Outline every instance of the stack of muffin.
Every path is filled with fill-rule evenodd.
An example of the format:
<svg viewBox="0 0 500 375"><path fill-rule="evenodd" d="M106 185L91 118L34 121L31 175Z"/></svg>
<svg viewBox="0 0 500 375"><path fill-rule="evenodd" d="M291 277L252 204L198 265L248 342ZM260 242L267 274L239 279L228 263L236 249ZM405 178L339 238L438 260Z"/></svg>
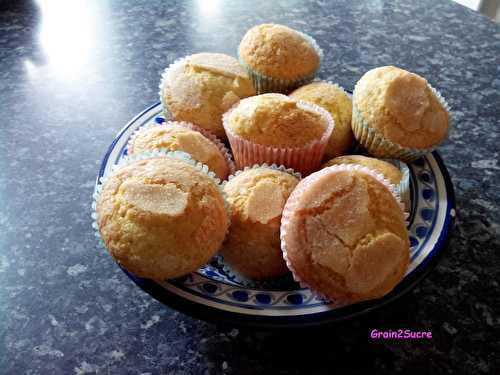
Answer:
<svg viewBox="0 0 500 375"><path fill-rule="evenodd" d="M409 207L409 174L405 164L431 151L446 138L450 125L449 110L443 98L420 76L392 66L376 68L364 74L356 85L352 98L337 84L313 80L321 64L322 51L311 37L282 25L264 24L252 28L244 35L238 50L238 60L228 55L213 53L198 53L178 60L166 69L161 79L160 96L168 122L139 128L128 142L129 155L117 169L107 177L96 200L96 219L100 234L108 250L121 265L137 276L159 280L179 277L194 271L219 252L233 273L242 279L267 280L292 272L295 279L321 296L344 303L348 303L381 297L391 291L405 275L409 262L409 240L405 220L405 206ZM347 155L361 146L372 156Z"/></svg>

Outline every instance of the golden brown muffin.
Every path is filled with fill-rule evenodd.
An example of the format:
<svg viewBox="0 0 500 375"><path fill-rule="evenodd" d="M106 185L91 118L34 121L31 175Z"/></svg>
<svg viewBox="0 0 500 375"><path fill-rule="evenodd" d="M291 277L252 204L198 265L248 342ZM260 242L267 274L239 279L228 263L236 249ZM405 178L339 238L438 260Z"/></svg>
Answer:
<svg viewBox="0 0 500 375"><path fill-rule="evenodd" d="M431 89L426 80L418 75L393 66L385 66L373 69L364 74L356 85L353 96L354 112L359 111L359 117L353 112L353 121L360 121L361 116L371 128L376 130L388 140L403 147L422 149L430 148L439 144L446 138L449 126L449 113Z"/></svg>
<svg viewBox="0 0 500 375"><path fill-rule="evenodd" d="M129 154L137 154L146 151L150 151L162 149L167 149L173 151L183 151L188 153L196 160L208 166L220 179L224 180L228 177L229 169L228 161L222 151L216 144L199 132L177 122L167 122L166 124L147 127L141 129L136 133L131 141L129 149Z"/></svg>
<svg viewBox="0 0 500 375"><path fill-rule="evenodd" d="M242 98L255 95L255 90L245 70L241 67L236 59L227 55L215 53L199 53L187 57L171 65L163 75L160 90L162 101L176 120L191 122L213 133L220 138L226 138L222 124L222 114Z"/></svg>
<svg viewBox="0 0 500 375"><path fill-rule="evenodd" d="M226 261L236 273L248 278L262 279L280 276L287 272L287 268L282 256L280 245L280 221L283 208L288 197L298 182L298 178L286 172L262 166L243 171L226 183L224 190L232 210L232 216L230 229L222 248L221 253Z"/></svg>
<svg viewBox="0 0 500 375"><path fill-rule="evenodd" d="M399 168L388 162L378 159L364 156L360 155L346 155L344 156L337 157L329 161L323 165L323 168L334 165L343 164L355 164L359 165L364 166L381 174L393 184L396 185L400 184L403 177L403 174Z"/></svg>
<svg viewBox="0 0 500 375"><path fill-rule="evenodd" d="M293 98L313 103L322 107L330 113L335 122L335 126L325 151L325 158L332 158L343 154L353 143L354 138L351 127L352 109L352 102L350 98L343 89L336 85L323 81L321 82L314 82L299 88L292 92L289 96Z"/></svg>
<svg viewBox="0 0 500 375"><path fill-rule="evenodd" d="M224 239L229 223L229 219L224 200L219 187L211 177L188 162L165 156L131 162L117 171L105 182L96 207L97 221L102 239L112 256L128 270L138 276L158 280L162 280L182 276L195 270L208 261L219 249Z"/></svg>
<svg viewBox="0 0 500 375"><path fill-rule="evenodd" d="M262 145L267 145L281 147L302 147L315 140L320 139L329 124L322 114L310 108L302 106L299 101L281 94L264 94L241 100L237 106L229 115L227 124L236 135L248 141Z"/></svg>
<svg viewBox="0 0 500 375"><path fill-rule="evenodd" d="M402 280L409 263L409 240L403 212L397 200L385 184L373 176L369 170L358 166L339 165L327 168L313 174L301 181L288 200L283 215L281 231L284 249L289 266L296 277L320 294L335 300L345 302L354 302L381 297L388 293Z"/></svg>
<svg viewBox="0 0 500 375"><path fill-rule="evenodd" d="M241 60L250 68L262 75L276 79L291 80L295 80L315 73L318 69L320 65L320 56L318 52L307 38L302 34L286 26L275 24L262 24L253 27L245 34L239 46L239 55Z"/></svg>

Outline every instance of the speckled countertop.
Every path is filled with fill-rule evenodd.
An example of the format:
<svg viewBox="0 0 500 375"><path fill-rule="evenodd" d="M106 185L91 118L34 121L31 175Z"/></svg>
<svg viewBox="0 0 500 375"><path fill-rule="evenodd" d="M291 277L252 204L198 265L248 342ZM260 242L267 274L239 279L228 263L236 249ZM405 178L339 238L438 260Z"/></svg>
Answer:
<svg viewBox="0 0 500 375"><path fill-rule="evenodd" d="M56 2L0 1L0 374L165 374L344 373L499 373L500 303L500 215L498 211L500 196L500 27L481 16L449 1L396 2L379 0L334 2L268 1L237 2L205 1L178 3L159 1L94 1ZM443 93L455 111L456 126L453 135L441 150L455 186L458 215L448 252L435 270L407 296L371 315L325 329L294 332L257 332L208 324L168 309L138 289L103 251L97 249L90 222L90 198L101 157L118 130L135 114L156 101L159 72L176 58L197 51L217 51L233 54L242 35L249 26L268 21L284 23L313 35L326 52L320 75L350 89L365 70L381 65L394 64L422 74ZM433 331L432 341L370 341L370 328L402 328Z"/></svg>

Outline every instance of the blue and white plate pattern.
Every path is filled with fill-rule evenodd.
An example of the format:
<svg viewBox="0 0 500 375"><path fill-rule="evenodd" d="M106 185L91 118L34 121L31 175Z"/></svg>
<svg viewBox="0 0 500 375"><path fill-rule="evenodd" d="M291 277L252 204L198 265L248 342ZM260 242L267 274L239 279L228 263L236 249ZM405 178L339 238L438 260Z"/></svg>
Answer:
<svg viewBox="0 0 500 375"><path fill-rule="evenodd" d="M382 299L349 306L341 306L331 301L326 301L316 297L308 288L302 288L289 276L271 282L257 284L238 279L226 268L220 258L216 258L211 262L185 277L158 283L137 277L126 272L138 285L159 300L184 312L204 319L260 326L285 326L315 324L343 319L370 310L407 291L424 275L432 260L442 249L455 215L453 192L450 178L438 153L434 152L425 156L410 164L411 210L408 220L411 248L411 262L405 278L392 293ZM164 122L161 105L158 103L137 116L121 130L109 148L102 162L95 187L100 183L100 179L127 153L127 142L136 129L147 124Z"/></svg>

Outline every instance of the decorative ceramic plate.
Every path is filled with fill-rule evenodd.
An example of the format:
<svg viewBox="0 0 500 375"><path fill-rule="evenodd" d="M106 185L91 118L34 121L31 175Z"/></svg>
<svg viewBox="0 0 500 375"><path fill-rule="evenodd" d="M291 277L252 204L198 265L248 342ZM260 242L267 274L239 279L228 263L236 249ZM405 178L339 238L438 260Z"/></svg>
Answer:
<svg viewBox="0 0 500 375"><path fill-rule="evenodd" d="M439 153L435 151L410 164L411 211L408 221L411 249L411 261L406 275L402 281L392 292L381 299L343 306L317 298L307 288L302 288L290 277L265 284L250 284L237 279L226 269L220 259L216 259L189 275L179 279L170 280L160 283L140 278L123 270L139 287L161 302L180 311L198 318L214 322L264 327L287 327L315 325L347 319L372 310L393 300L408 291L432 269L442 252L455 215L454 197L452 183ZM111 167L127 154L127 142L134 131L143 125L164 122L159 102L138 115L121 130L112 143L103 159L95 187L100 183L100 178L110 171Z"/></svg>

